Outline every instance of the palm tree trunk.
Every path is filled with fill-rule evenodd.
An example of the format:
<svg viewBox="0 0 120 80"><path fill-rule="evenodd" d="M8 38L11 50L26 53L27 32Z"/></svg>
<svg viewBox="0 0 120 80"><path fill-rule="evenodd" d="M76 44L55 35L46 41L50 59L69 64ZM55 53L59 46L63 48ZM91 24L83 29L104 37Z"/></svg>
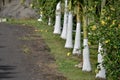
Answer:
<svg viewBox="0 0 120 80"><path fill-rule="evenodd" d="M81 53L81 27L80 14L80 4L78 2L77 9L77 15L76 19L77 19L76 29L75 42L73 52L73 54L77 54L80 55Z"/></svg>
<svg viewBox="0 0 120 80"><path fill-rule="evenodd" d="M98 53L98 61L99 65L97 66L98 70L100 68L99 72L96 74L96 78L104 78L105 79L106 78L105 71L106 73L105 69L102 64L103 60L103 56L101 55L103 52L102 44L100 43L99 42Z"/></svg>
<svg viewBox="0 0 120 80"><path fill-rule="evenodd" d="M40 13L40 18L37 20L41 22L42 21L42 17L43 17L42 13Z"/></svg>
<svg viewBox="0 0 120 80"><path fill-rule="evenodd" d="M67 30L68 20L68 9L67 8L68 4L67 6L68 0L65 0L65 11L64 9L65 13L64 11L64 16L63 29L61 35L62 40L63 39L66 39L67 34Z"/></svg>
<svg viewBox="0 0 120 80"><path fill-rule="evenodd" d="M73 48L73 43L72 36L73 22L73 17L72 8L72 4L71 0L69 2L69 8L68 21L67 34L66 43L65 44L65 48Z"/></svg>
<svg viewBox="0 0 120 80"><path fill-rule="evenodd" d="M65 48L73 48L72 33L73 23L73 15L71 11L69 11L68 22L67 35L65 46Z"/></svg>
<svg viewBox="0 0 120 80"><path fill-rule="evenodd" d="M103 44L99 43L98 54L98 61L99 65L96 67L101 69L99 71L96 75L96 78L104 78L105 79L106 78L106 74L104 73L106 73L105 69L102 64L103 60L102 50L103 51L102 45ZM101 13L104 6L105 6L106 0L102 0L101 7Z"/></svg>
<svg viewBox="0 0 120 80"><path fill-rule="evenodd" d="M59 2L56 7L56 19L55 21L54 32L52 33L56 34L60 34L61 32L61 2Z"/></svg>
<svg viewBox="0 0 120 80"><path fill-rule="evenodd" d="M91 71L90 57L89 53L90 55L89 51L88 40L87 34L88 35L87 29L88 23L88 19L86 15L83 15L83 38L84 36L83 45L84 46L83 53L83 64L82 71ZM85 9L84 13L86 10L86 7L84 7L84 11Z"/></svg>
<svg viewBox="0 0 120 80"><path fill-rule="evenodd" d="M48 24L50 27L51 23L51 17L49 17Z"/></svg>

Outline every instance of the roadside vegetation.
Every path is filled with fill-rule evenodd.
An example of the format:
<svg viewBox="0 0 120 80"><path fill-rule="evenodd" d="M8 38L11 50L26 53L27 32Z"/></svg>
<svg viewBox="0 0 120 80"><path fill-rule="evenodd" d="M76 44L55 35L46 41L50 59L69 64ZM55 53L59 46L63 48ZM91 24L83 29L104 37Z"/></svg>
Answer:
<svg viewBox="0 0 120 80"><path fill-rule="evenodd" d="M30 7L37 10L39 15L40 15L38 20L11 20L8 22L15 23L25 25L35 26L35 30L36 34L41 35L46 42L48 46L49 46L51 50L51 54L55 56L56 60L56 64L58 65L58 70L60 71L67 77L71 80L91 80L100 79L105 80L103 79L112 80L120 80L120 28L120 19L119 14L120 16L120 10L119 6L120 2L119 0L113 1L115 0L97 0L99 1L93 0L53 0L48 0L50 1L44 0L33 0L32 5L34 6ZM63 20L63 16L64 14L64 18Z"/></svg>
<svg viewBox="0 0 120 80"><path fill-rule="evenodd" d="M95 80L95 71L97 60L97 50L96 46L91 46L90 49L90 53L91 53L90 57L91 57L90 59L92 63L92 68L93 68L91 72L83 72L82 69L75 67L75 65L82 61L81 56L82 58L82 55L78 56L73 56L72 54L72 50L70 49L66 49L64 48L65 40L62 39L58 36L60 35L53 35L53 27L41 22L39 22L35 20L16 20L12 19L8 21L8 23L17 24L23 25L26 26L24 25L34 26L35 28L35 34L38 35L42 36L42 37L45 41L49 47L51 52L51 55L55 55L54 56L56 60L56 63L58 67L58 70L66 76L64 77L66 77L70 80Z"/></svg>

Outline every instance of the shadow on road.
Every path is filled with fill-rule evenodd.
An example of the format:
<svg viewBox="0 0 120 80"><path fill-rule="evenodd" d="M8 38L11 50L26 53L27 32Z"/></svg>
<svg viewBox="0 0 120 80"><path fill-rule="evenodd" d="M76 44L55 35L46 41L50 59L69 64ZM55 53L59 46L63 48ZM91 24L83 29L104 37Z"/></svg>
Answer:
<svg viewBox="0 0 120 80"><path fill-rule="evenodd" d="M4 65L0 65L0 80L2 79L13 78L14 78L14 74L15 74L17 73L12 70L15 70L16 67L14 66Z"/></svg>
<svg viewBox="0 0 120 80"><path fill-rule="evenodd" d="M5 48L7 46L1 46L0 44L0 48Z"/></svg>

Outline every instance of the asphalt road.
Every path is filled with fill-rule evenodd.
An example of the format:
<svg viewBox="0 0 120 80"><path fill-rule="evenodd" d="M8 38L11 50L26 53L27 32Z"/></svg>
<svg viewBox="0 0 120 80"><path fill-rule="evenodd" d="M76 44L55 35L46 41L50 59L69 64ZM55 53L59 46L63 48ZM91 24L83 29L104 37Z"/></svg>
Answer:
<svg viewBox="0 0 120 80"><path fill-rule="evenodd" d="M21 30L22 30L22 28L16 27L13 26L13 25L2 23L0 23L0 80L33 80L31 74L31 72L27 69L25 68L27 68L25 62L26 57L22 50L20 48L22 43L21 42L18 38L18 36L20 36L18 32Z"/></svg>
<svg viewBox="0 0 120 80"><path fill-rule="evenodd" d="M9 23L0 23L0 80L67 80L62 74L57 71L57 67L56 66L54 57L50 54L50 50L48 46L45 44L44 39L42 39L40 35L36 34L35 34L34 30L35 31L33 27L28 26L24 25L24 26L8 24ZM24 51L25 50L27 51Z"/></svg>

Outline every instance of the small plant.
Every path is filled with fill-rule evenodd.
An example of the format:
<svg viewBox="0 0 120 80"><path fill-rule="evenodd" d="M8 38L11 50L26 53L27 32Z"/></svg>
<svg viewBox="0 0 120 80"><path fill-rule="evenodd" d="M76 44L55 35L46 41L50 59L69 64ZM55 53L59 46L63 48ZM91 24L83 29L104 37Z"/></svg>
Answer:
<svg viewBox="0 0 120 80"><path fill-rule="evenodd" d="M31 52L30 48L28 46L24 45L23 48L23 52L26 54L30 54Z"/></svg>
<svg viewBox="0 0 120 80"><path fill-rule="evenodd" d="M31 38L27 37L23 36L25 37L21 37L18 39L23 40L31 40L29 39Z"/></svg>

